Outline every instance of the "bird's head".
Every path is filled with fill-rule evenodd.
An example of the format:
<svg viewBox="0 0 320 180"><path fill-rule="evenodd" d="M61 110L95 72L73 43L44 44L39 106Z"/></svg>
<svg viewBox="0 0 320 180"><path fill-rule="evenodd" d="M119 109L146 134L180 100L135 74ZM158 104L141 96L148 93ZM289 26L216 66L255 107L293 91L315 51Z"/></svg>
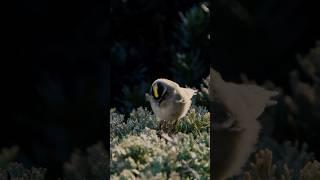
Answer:
<svg viewBox="0 0 320 180"><path fill-rule="evenodd" d="M160 104L164 99L165 101L165 98L168 92L168 88L167 87L164 83L160 82L154 82L152 85L152 86L149 93L153 98L156 101Z"/></svg>

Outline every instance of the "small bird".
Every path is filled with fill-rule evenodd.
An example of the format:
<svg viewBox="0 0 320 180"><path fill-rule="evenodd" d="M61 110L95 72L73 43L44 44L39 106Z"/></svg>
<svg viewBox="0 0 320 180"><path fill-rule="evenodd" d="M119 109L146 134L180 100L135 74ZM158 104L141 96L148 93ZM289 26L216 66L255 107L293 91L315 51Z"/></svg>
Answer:
<svg viewBox="0 0 320 180"><path fill-rule="evenodd" d="M185 88L181 87L176 83L170 80L161 78L154 81L149 92L145 94L146 100L150 102L151 107L156 116L160 121L160 130L170 133L172 133L178 121L186 115L191 105L192 101L192 98L196 93L198 91L190 88Z"/></svg>
<svg viewBox="0 0 320 180"><path fill-rule="evenodd" d="M258 119L262 114L266 108L277 104L277 101L273 99L278 96L279 92L265 89L257 85L249 84L237 84L233 82L229 82L224 80L219 72L212 68L211 67L210 72L209 92L210 106L213 112L211 118L213 133L212 139L213 145L213 161L212 169L214 180L224 180L240 174L243 167L252 153L254 152L259 135L261 127L260 123Z"/></svg>

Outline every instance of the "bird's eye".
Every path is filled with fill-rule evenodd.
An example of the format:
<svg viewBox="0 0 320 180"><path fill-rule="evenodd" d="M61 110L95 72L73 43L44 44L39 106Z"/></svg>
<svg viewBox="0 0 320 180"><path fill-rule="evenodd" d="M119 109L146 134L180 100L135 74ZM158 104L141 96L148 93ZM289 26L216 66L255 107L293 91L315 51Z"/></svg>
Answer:
<svg viewBox="0 0 320 180"><path fill-rule="evenodd" d="M168 92L166 91L165 90L163 97L164 98L166 98L168 96Z"/></svg>

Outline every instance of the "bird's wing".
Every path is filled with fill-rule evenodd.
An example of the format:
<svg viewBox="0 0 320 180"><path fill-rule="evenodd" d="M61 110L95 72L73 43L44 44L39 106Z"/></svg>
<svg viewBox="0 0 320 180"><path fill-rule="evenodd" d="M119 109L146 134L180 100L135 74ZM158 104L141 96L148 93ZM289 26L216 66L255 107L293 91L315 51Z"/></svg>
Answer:
<svg viewBox="0 0 320 180"><path fill-rule="evenodd" d="M199 91L189 88L180 88L181 92L180 93L188 100L189 100Z"/></svg>
<svg viewBox="0 0 320 180"><path fill-rule="evenodd" d="M271 97L277 94L276 92L266 90L258 86L239 84L224 81L220 74L211 68L210 74L209 93L210 101L217 100L231 116L235 126L235 130L232 126L228 127L221 126L221 130L215 132L214 136L213 136L216 148L215 153L216 155L214 159L217 165L213 169L213 174L215 174L215 179L225 179L231 177L240 173L242 168L252 152L254 151L260 130L260 125L256 118L263 114L264 109L271 100ZM224 125L213 121L215 126Z"/></svg>
<svg viewBox="0 0 320 180"><path fill-rule="evenodd" d="M266 107L276 104L276 101L272 100L271 98L279 94L277 93L279 92L268 90L256 85L237 85L239 94L241 94L243 100L242 100L247 106L249 111L249 108L251 112L254 117L257 118L263 113Z"/></svg>

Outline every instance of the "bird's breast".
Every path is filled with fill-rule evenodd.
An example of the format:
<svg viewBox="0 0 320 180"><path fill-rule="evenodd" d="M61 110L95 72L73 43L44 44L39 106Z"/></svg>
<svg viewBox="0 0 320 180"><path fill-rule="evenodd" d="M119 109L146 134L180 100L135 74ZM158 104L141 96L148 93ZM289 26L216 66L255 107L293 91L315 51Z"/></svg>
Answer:
<svg viewBox="0 0 320 180"><path fill-rule="evenodd" d="M156 103L152 103L151 106L155 114L159 119L164 120L170 120L179 119L186 115L187 112L191 104L191 101L187 103L161 103L160 106Z"/></svg>

